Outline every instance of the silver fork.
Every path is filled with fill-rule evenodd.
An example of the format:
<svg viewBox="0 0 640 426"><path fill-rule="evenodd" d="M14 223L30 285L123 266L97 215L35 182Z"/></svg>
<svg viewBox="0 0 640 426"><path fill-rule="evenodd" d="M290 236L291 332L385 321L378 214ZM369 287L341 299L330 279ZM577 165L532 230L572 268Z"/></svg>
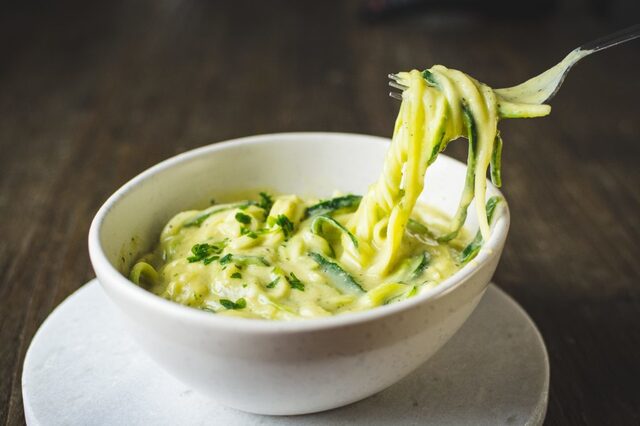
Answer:
<svg viewBox="0 0 640 426"><path fill-rule="evenodd" d="M561 62L544 72L518 85L508 88L496 89L495 92L504 99L516 103L541 104L551 99L558 91L570 69L581 59L591 54L640 37L640 23L586 43L570 52ZM389 74L389 86L404 91L408 87L400 83L398 74ZM393 91L388 94L395 99L402 100L401 93Z"/></svg>

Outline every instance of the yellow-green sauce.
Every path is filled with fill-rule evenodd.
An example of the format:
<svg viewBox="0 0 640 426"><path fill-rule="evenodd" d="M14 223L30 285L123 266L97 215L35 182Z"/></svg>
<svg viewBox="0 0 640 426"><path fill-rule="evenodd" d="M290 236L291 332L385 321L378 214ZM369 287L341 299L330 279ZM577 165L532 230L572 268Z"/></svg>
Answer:
<svg viewBox="0 0 640 426"><path fill-rule="evenodd" d="M523 104L508 100L460 71L435 66L428 70L399 73L396 80L406 88L381 176L363 196L347 194L324 200L301 198L295 195L273 196L263 193L253 199L230 204L214 205L205 210L180 212L166 225L154 250L140 259L130 271L132 281L169 300L217 314L257 318L285 320L312 318L362 310L407 299L443 281L476 255L490 231L489 224L500 199L485 200L487 171L490 167L492 181L500 187L500 159L502 141L496 128L499 118L532 117L549 114L547 105ZM462 137L470 143L466 178L457 213L451 219L418 202L427 169L449 142ZM462 230L470 204L474 200L480 229L472 241Z"/></svg>

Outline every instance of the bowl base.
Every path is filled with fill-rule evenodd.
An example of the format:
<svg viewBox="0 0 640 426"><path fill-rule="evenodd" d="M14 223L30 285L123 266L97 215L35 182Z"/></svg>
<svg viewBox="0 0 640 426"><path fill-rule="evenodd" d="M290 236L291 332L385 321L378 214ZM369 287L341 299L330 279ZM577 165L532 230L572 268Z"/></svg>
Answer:
<svg viewBox="0 0 640 426"><path fill-rule="evenodd" d="M22 386L26 421L30 425L64 425L111 424L143 425L202 424L320 425L348 423L352 425L422 424L426 421L435 424L477 425L510 424L542 424L546 410L549 376L547 353L542 340L532 321L515 302L492 284L475 311L454 337L431 359L408 377L384 391L362 401L340 408L312 415L292 416L261 416L231 409L196 393L166 373L145 355L128 335L118 313L94 279L64 301L47 319L32 341L24 363Z"/></svg>

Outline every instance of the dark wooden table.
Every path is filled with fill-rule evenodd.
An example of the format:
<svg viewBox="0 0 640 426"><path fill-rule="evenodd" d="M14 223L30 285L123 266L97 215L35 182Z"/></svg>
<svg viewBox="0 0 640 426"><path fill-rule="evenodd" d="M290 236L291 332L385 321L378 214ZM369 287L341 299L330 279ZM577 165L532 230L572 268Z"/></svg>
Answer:
<svg viewBox="0 0 640 426"><path fill-rule="evenodd" d="M575 46L622 25L619 19L596 19L585 14L565 20L561 13L533 20L425 14L369 24L358 18L356 2L253 2L238 0L231 2L43 2L17 3L0 13L0 423L15 425L24 422L20 386L21 366L31 338L53 308L93 276L87 253L86 237L91 218L109 194L142 170L176 153L224 139L268 132L319 130L390 135L398 104L387 97L386 73L438 63L465 70L488 84L498 86L519 82L550 65ZM526 308L541 330L548 347L551 364L551 385L547 424L640 424L640 227L640 43L635 42L587 59L570 75L546 119L503 122L505 191L512 208L512 229L495 281ZM449 154L464 159L463 144L452 144Z"/></svg>

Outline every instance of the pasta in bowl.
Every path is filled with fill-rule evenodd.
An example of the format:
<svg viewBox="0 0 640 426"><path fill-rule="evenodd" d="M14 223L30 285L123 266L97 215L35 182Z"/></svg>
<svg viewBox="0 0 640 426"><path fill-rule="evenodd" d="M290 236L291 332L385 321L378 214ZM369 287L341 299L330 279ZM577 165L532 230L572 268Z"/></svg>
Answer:
<svg viewBox="0 0 640 426"><path fill-rule="evenodd" d="M269 319L297 319L351 312L405 300L436 285L474 257L490 234L489 223L501 199L495 196L486 201L486 174L490 166L492 181L500 187L502 140L497 128L499 118L519 118L545 116L551 109L546 105L532 105L505 99L492 89L463 73L438 65L422 72L415 70L394 75L398 87L404 88L400 110L380 175L362 196L348 194L320 201L300 198L296 195L280 196L275 200L265 192L260 193L261 201L250 200L179 213L165 226L156 249L138 260L129 275L133 281L167 299L217 314ZM418 203L428 168L451 141L462 137L469 141L467 171L458 207L448 225L422 224L431 215ZM475 238L463 247L464 233L462 227L473 199L480 228Z"/></svg>
<svg viewBox="0 0 640 426"><path fill-rule="evenodd" d="M384 274L373 268L363 268L363 264L375 263L375 249L356 236L346 226L355 217L362 195L336 195L325 200L301 198L295 195L272 196L265 192L259 192L259 200L245 200L240 202L215 204L208 208L178 213L165 225L156 249L137 260L129 275L132 281L164 298L211 313L238 317L289 320L305 319L358 311L405 300L433 287L454 273L477 254L480 244L477 238L472 240L463 231L453 239L445 241L435 235L446 233L447 216L420 203L416 206L406 228L398 231L404 234L398 261ZM487 205L491 217L499 204L500 198L492 196Z"/></svg>
<svg viewBox="0 0 640 426"><path fill-rule="evenodd" d="M93 266L105 291L122 311L131 332L142 348L167 371L187 384L222 403L246 411L265 414L301 414L333 408L356 401L379 391L401 379L429 358L455 333L477 305L495 269L507 235L510 214L504 200L491 221L491 232L476 257L443 281L399 303L392 303L359 312L297 321L245 320L191 308L161 298L127 279L133 264L155 246L162 230L171 218L188 206L199 206L213 197L224 203L225 197L257 188L275 189L284 194L299 194L302 199L331 198L336 188L344 194L364 194L379 174L389 146L389 139L370 136L333 133L293 133L257 136L216 144L179 155L144 172L116 192L99 211L91 227L89 245ZM426 171L425 189L418 203L437 208L449 217L454 216L459 204L459 193L467 174L465 165L442 155ZM471 238L479 229L477 215L469 215L463 228ZM503 197L497 189L489 183L486 197Z"/></svg>

